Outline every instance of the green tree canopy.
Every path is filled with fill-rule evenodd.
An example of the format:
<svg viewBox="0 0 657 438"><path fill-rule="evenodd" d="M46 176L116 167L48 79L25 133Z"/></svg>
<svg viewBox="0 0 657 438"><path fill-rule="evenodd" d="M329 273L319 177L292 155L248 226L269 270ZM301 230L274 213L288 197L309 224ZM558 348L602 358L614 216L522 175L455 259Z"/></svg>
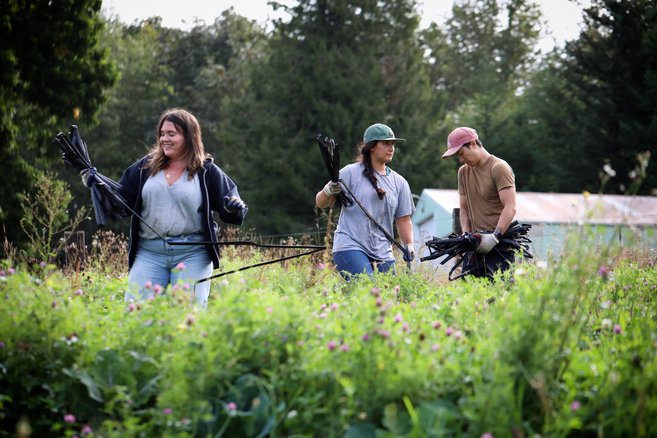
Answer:
<svg viewBox="0 0 657 438"><path fill-rule="evenodd" d="M584 11L585 26L579 38L567 43L565 50L553 53L534 80L512 118L515 129L507 131L509 142L523 147L523 179L526 183L519 186L525 190L571 192L603 190L614 193L626 192L641 178L634 171L638 164L637 155L643 151L653 151L640 192L646 195L657 187L655 141L657 130L657 112L654 105L657 89L657 3L653 0L622 1L609 0L596 0ZM604 183L610 175L604 173L603 168L607 163L616 174Z"/></svg>
<svg viewBox="0 0 657 438"><path fill-rule="evenodd" d="M637 153L647 150L655 151L657 132L657 110L655 106L657 95L657 0L595 0L585 11L585 29L578 40L572 42L565 47L569 56L565 64L564 77L569 85L569 90L580 105L584 115L579 118L579 136L575 141L577 149L577 168L571 168L572 173L586 175L583 188L594 190L599 186L598 173L605 163L609 163L617 172L607 186L611 192L624 192L632 183L632 171L636 167ZM657 187L657 154L653 154L650 165L651 170L641 192L646 193Z"/></svg>
<svg viewBox="0 0 657 438"><path fill-rule="evenodd" d="M276 21L267 49L267 56L254 67L248 102L239 113L250 115L236 122L250 143L245 152L251 172L245 184L244 198L252 205L247 220L260 231L270 233L308 230L314 219L314 195L325 182L327 177L314 136L319 133L332 137L341 144L342 165L352 161L365 128L375 122L387 123L400 135L409 137L409 142L399 148L393 167L411 179L412 162L407 160L426 137L425 133L433 123L431 105L433 99L417 36L418 18L415 0L394 1L302 0L294 7L289 9L290 19Z"/></svg>
<svg viewBox="0 0 657 438"><path fill-rule="evenodd" d="M3 173L4 188L0 192L0 219L4 224L6 234L19 241L19 220L22 215L17 195L19 188L25 189L32 186L36 168L47 169L58 154L51 142L55 134L80 115L94 116L103 100L103 89L111 85L115 78L114 68L108 60L107 53L98 46L98 39L104 24L99 14L101 0L64 0L56 2L45 0L26 1L2 0L0 11L0 137L0 161L7 164Z"/></svg>

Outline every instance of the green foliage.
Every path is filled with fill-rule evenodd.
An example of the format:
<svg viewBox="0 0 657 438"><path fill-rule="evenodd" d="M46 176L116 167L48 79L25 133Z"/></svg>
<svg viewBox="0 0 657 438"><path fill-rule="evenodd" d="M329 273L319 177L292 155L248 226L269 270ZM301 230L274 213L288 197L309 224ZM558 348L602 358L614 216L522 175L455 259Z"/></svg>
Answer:
<svg viewBox="0 0 657 438"><path fill-rule="evenodd" d="M99 16L101 0L63 0L55 5L48 0L30 1L4 0L0 12L0 39L3 43L0 55L0 159L5 165L3 176L4 187L0 194L0 219L5 223L7 236L19 236L19 220L23 213L20 209L17 194L26 187L32 186L38 170L47 170L57 154L51 144L52 138L62 124L79 113L92 119L103 99L102 90L113 82L115 73L107 58L107 53L99 48L98 40L103 24Z"/></svg>
<svg viewBox="0 0 657 438"><path fill-rule="evenodd" d="M0 435L12 435L20 421L37 435L80 435L85 427L101 436L442 436L521 435L564 436L598 434L617 436L655 436L657 377L655 290L657 271L654 255L646 259L619 259L620 249L571 244L563 259L547 269L523 264L495 280L471 279L450 283L431 281L418 274L380 275L346 283L333 271L302 261L239 273L214 282L208 310L190 307L185 289L174 286L150 302L123 303L124 280L89 272L75 285L50 267L29 273L21 266L3 267L0 278L0 366ZM585 229L571 241L586 241L589 231ZM226 270L241 264L244 260L227 260Z"/></svg>
<svg viewBox="0 0 657 438"><path fill-rule="evenodd" d="M68 207L72 200L72 195L68 190L68 186L62 181L58 180L54 174L39 173L35 181L35 190L18 194L22 209L25 213L21 219L20 224L30 243L24 251L24 258L31 260L35 259L40 261L53 262L55 257L64 246L66 242L63 236L64 232L75 230L86 217L86 209L79 209L74 217L69 217Z"/></svg>
<svg viewBox="0 0 657 438"><path fill-rule="evenodd" d="M657 17L655 0L629 1L597 0L585 12L586 27L580 39L567 47L570 58L564 73L576 98L582 102L588 117L583 131L599 147L598 156L603 160L609 160L618 172L616 183L607 185L614 192L624 192L631 182L630 174L636 154L655 147L651 145L657 133L655 123L655 109L651 103L657 92L655 42L657 38ZM653 175L647 180L641 194L657 186L657 178ZM602 167L600 161L593 161L588 165ZM651 163L654 167L657 162L652 157Z"/></svg>
<svg viewBox="0 0 657 438"><path fill-rule="evenodd" d="M342 165L349 163L356 154L356 143L361 140L365 128L376 121L387 123L401 136L410 135L412 139L398 150L393 167L408 178L418 192L421 188L419 175L433 174L429 168L418 169L413 152L429 145L426 136L438 116L431 93L428 73L416 35L419 19L415 10L415 0L353 3L347 0L314 2L303 0L289 9L290 21L276 21L263 58L256 60L251 71L250 88L234 119L234 126L241 131L249 146L243 150L240 159L249 165L249 174L240 182L244 198L252 205L271 205L271 199L277 200L275 208L250 211L247 220L261 232L268 233L290 228L305 232L311 228L314 218L313 197L327 177L314 139L317 133L333 137L341 146ZM258 179L254 175L266 175L265 185Z"/></svg>
<svg viewBox="0 0 657 438"><path fill-rule="evenodd" d="M529 166L519 170L524 178L518 178L524 190L551 190L563 192L596 191L600 184L598 172L607 163L617 172L604 189L612 193L628 193L631 186L635 185L634 167L637 156L645 151L654 150L654 140L656 133L654 100L657 87L655 69L657 16L654 0L629 1L597 0L584 10L584 28L579 38L568 43L563 52L555 53L540 75L535 78L533 87L527 90L527 99L517 112L514 122L517 126L516 135L507 136L509 150L517 150L518 143L528 145L526 149L537 149L536 153L521 151L516 162ZM638 194L650 194L657 186L655 171L649 173ZM654 154L649 160L648 168L654 169L657 164Z"/></svg>

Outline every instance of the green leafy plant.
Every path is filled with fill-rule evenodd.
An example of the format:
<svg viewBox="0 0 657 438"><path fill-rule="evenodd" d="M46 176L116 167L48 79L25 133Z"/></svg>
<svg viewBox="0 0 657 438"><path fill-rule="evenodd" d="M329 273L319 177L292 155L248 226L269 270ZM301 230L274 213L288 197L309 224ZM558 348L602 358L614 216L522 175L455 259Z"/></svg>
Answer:
<svg viewBox="0 0 657 438"><path fill-rule="evenodd" d="M606 243L592 244L591 229L582 228L579 235L570 236L567 254L548 268L523 263L493 282L473 278L447 283L405 272L358 278L346 284L336 272L308 260L236 273L214 282L206 311L191 306L184 288L172 286L149 302L123 302L125 278L89 270L75 281L49 266L32 271L5 262L0 277L0 411L0 436L13 435L19 426L37 436L247 436L408 437L573 435L655 436L657 429L651 420L657 413L656 293L657 269L652 258L628 258L621 248ZM246 261L228 259L226 269Z"/></svg>
<svg viewBox="0 0 657 438"><path fill-rule="evenodd" d="M20 252L27 258L41 261L52 262L57 254L66 245L63 236L64 232L76 229L86 217L87 213L86 208L80 208L72 219L68 213L68 207L72 200L72 196L69 191L66 183L57 179L55 175L50 173L39 173L36 178L35 187L32 191L19 194L20 203L24 213L19 223L29 240L29 244Z"/></svg>

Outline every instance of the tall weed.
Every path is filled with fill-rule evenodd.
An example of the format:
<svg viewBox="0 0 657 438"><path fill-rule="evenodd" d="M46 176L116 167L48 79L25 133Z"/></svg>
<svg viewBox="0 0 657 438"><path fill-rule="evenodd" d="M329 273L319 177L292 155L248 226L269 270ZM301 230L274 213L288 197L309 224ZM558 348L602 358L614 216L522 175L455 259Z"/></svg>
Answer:
<svg viewBox="0 0 657 438"><path fill-rule="evenodd" d="M30 244L19 251L24 259L42 261L50 263L54 261L55 257L65 244L64 232L76 229L85 218L87 213L85 208L79 209L74 217L69 216L68 207L73 198L65 182L57 179L55 175L50 173L38 173L35 180L35 188L30 192L24 192L18 195L23 212L23 216L20 221L20 225L27 236Z"/></svg>

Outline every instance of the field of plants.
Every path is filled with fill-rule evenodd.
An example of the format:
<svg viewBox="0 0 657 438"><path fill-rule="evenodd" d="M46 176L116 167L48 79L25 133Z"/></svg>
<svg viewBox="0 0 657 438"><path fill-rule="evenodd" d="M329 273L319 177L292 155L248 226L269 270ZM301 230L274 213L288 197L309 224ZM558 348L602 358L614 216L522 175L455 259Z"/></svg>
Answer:
<svg viewBox="0 0 657 438"><path fill-rule="evenodd" d="M0 278L0 436L155 437L410 437L657 436L657 271L655 251L636 254L620 248L588 247L585 229L568 245L565 255L544 268L522 264L492 282L472 278L451 282L416 266L414 271L344 282L327 261L305 258L228 275L214 281L207 311L189 305L186 284L166 289L150 302L124 303L125 274L116 272L106 260L113 252L98 247L84 270L63 271L45 263L15 265L10 259L3 262ZM263 260L265 256L227 250L224 270Z"/></svg>

